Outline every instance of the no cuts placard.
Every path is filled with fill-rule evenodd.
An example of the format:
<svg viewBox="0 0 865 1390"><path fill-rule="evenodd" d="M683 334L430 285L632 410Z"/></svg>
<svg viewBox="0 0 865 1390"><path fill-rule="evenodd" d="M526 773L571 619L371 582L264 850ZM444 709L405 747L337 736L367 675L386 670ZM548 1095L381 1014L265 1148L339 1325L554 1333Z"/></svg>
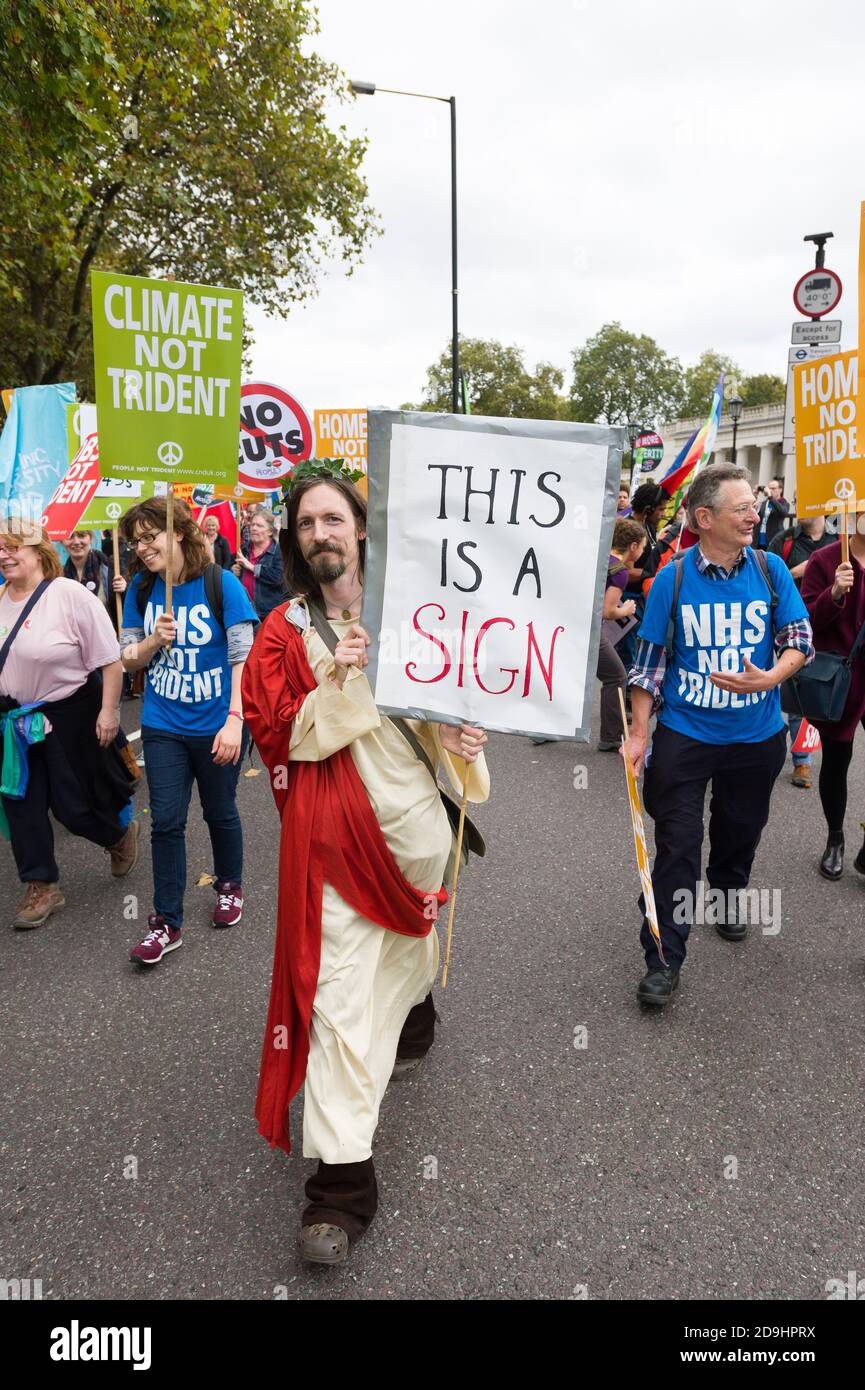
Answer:
<svg viewBox="0 0 865 1390"><path fill-rule="evenodd" d="M236 483L242 332L242 293L236 290L93 272L92 279L96 399L101 461L106 477L127 476L189 482Z"/></svg>
<svg viewBox="0 0 865 1390"><path fill-rule="evenodd" d="M369 412L369 523L362 622L372 638L368 674L377 705L391 712L448 722L471 722L487 729L585 740L595 683L600 620L624 442L623 429L565 423L373 410Z"/></svg>

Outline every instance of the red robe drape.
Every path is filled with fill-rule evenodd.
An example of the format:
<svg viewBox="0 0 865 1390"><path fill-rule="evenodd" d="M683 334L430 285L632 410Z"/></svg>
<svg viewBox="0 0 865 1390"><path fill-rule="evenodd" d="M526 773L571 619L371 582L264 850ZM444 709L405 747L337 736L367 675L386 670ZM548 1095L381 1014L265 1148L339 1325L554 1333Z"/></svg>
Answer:
<svg viewBox="0 0 865 1390"><path fill-rule="evenodd" d="M401 873L384 838L348 746L322 761L289 761L288 752L293 721L308 694L317 688L300 631L284 617L290 604L282 604L267 617L247 659L242 683L244 716L269 775L281 823L276 941L269 1008L263 1046L255 1114L263 1137L289 1153L288 1105L304 1081L309 1047L309 1030L320 965L322 893L325 880L361 916L399 934L422 937L430 932L429 895L413 887ZM443 888L436 897L440 905L448 896Z"/></svg>

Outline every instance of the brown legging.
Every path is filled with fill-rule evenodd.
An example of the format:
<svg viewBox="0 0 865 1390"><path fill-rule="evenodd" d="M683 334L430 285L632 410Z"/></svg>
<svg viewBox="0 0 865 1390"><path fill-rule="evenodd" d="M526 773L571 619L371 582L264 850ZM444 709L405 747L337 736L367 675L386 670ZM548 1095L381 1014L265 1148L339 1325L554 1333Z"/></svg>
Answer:
<svg viewBox="0 0 865 1390"><path fill-rule="evenodd" d="M600 638L597 669L597 677L602 684L600 742L619 743L623 733L618 692L620 688L624 694L626 687L626 673L625 668L612 643L602 634Z"/></svg>

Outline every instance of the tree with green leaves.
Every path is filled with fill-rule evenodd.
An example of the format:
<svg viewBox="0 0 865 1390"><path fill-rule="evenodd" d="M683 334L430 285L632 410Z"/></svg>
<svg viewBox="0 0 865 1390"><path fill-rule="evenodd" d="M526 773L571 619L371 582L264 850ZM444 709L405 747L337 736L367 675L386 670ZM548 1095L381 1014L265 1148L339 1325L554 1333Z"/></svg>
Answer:
<svg viewBox="0 0 865 1390"><path fill-rule="evenodd" d="M97 268L241 288L250 302L279 315L313 291L322 255L340 251L349 269L358 261L376 226L360 168L366 144L327 124L327 104L347 91L343 74L309 50L318 25L307 0L88 0L3 0L0 4L0 119L4 132L0 227L0 385L11 386L75 379L87 394L92 386L89 270Z"/></svg>
<svg viewBox="0 0 865 1390"><path fill-rule="evenodd" d="M785 400L786 386L785 381L779 376L768 374L757 374L743 378L740 384L740 392L745 406L756 406L768 404L783 404Z"/></svg>
<svg viewBox="0 0 865 1390"><path fill-rule="evenodd" d="M649 428L661 421L678 417L683 396L683 373L678 359L667 355L651 337L629 333L617 321L605 325L573 353L573 374L569 407L569 415L573 420Z"/></svg>
<svg viewBox="0 0 865 1390"><path fill-rule="evenodd" d="M496 340L460 337L460 367L467 374L471 413L502 417L556 419L563 414L565 401L561 394L565 375L550 363L540 362L532 373L526 368L522 350L514 345L505 345ZM428 370L424 397L419 410L450 412L452 404L451 386L452 378L451 348L449 344L439 358Z"/></svg>
<svg viewBox="0 0 865 1390"><path fill-rule="evenodd" d="M729 400L734 382L739 383L742 379L741 370L730 357L710 349L702 353L696 364L685 368L683 373L684 391L680 408L681 418L698 417L703 419L707 417L721 372L725 372L725 403Z"/></svg>

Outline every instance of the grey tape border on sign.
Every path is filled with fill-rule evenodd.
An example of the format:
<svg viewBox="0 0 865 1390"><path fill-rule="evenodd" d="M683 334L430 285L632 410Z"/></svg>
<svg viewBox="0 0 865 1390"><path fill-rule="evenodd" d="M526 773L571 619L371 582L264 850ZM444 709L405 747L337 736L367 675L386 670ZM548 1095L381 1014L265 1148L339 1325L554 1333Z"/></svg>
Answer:
<svg viewBox="0 0 865 1390"><path fill-rule="evenodd" d="M609 554L616 517L625 427L581 424L564 421L513 420L479 416L452 415L369 408L368 413L368 528L361 623L370 635L367 675L373 693L376 688L386 572L390 452L393 424L408 424L431 429L455 429L468 432L601 445L607 448L606 474L595 578L593 617L587 653L585 710L591 707L590 689L597 667L603 599L606 587ZM491 731L563 741L589 742L590 725L586 722L569 735L551 735L538 731L495 724ZM378 704L381 712L414 719L456 724L461 721L423 707L396 707Z"/></svg>

